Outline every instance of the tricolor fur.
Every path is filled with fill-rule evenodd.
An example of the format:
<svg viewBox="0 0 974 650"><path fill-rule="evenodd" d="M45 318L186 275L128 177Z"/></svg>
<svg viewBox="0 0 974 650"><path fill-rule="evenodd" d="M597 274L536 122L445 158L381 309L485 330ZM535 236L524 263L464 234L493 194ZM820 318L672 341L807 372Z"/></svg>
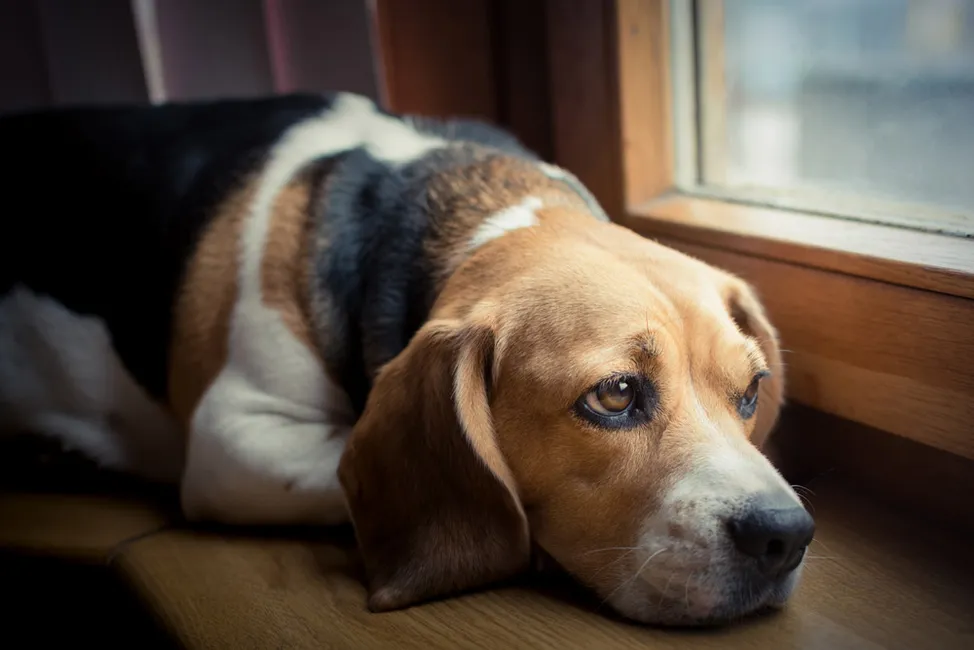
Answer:
<svg viewBox="0 0 974 650"><path fill-rule="evenodd" d="M394 609L494 583L526 569L536 547L630 619L658 623L715 623L786 603L797 583L814 524L791 487L759 450L775 425L784 395L778 337L755 293L743 280L610 223L588 191L568 172L538 159L508 134L484 124L391 116L360 96L340 94L133 108L67 110L0 119L0 138L8 165L2 178L8 214L0 249L0 430L47 434L111 467L180 485L184 512L190 519L242 524L354 524L373 610Z"/></svg>
<svg viewBox="0 0 974 650"><path fill-rule="evenodd" d="M545 208L580 204L604 218L594 200L568 172L540 161L503 131L472 121L439 121L390 115L360 96L336 94L139 107L72 109L3 118L0 133L10 165L2 182L13 207L0 254L0 428L49 435L111 467L153 479L179 482L188 517L237 523L329 523L347 518L335 471L351 426L361 411L376 371L400 352L424 320L443 280L477 247L513 229L537 224Z"/></svg>

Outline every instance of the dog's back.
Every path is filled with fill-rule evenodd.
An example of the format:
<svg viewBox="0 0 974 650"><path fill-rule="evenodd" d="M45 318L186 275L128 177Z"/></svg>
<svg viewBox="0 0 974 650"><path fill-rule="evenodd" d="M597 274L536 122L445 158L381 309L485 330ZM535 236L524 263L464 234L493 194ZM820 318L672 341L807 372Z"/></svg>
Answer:
<svg viewBox="0 0 974 650"><path fill-rule="evenodd" d="M0 142L6 155L0 180L8 205L0 234L0 430L52 433L65 442L99 456L106 464L137 465L146 475L172 479L181 463L181 439L159 406L166 398L167 366L174 300L187 257L225 192L261 162L268 149L294 123L327 109L332 99L317 95L295 95L263 99L143 106L67 108L17 114L0 118ZM105 431L133 429L145 432L136 440L104 444Z"/></svg>
<svg viewBox="0 0 974 650"><path fill-rule="evenodd" d="M375 373L401 351L424 321L444 281L475 249L511 230L535 225L534 204L568 205L605 220L597 203L568 171L544 163L503 130L470 119L441 120L389 114L364 97L339 93L203 103L73 109L26 114L0 119L0 138L11 162L1 180L10 206L20 206L0 235L0 430L48 434L108 466L181 484L184 507L191 516L254 521L320 521L345 516L334 472L350 427L363 408Z"/></svg>
<svg viewBox="0 0 974 650"><path fill-rule="evenodd" d="M345 209L319 207L333 223L336 265L367 241L362 251L378 251L380 259L356 259L340 274L332 311L344 320L365 318L341 296L361 293L367 265L382 271L380 312L369 334L374 338L390 327L396 335L379 356L392 357L420 322L401 323L388 312L390 276L403 271L394 265L420 257L417 235L423 228L390 207L358 205L382 186L407 190L387 165L362 148L374 147L398 155L397 148L412 143L464 142L535 160L510 134L475 121L393 116L363 98L334 93L165 104L161 106L127 105L42 110L0 117L0 140L6 155L0 179L8 207L0 237L0 431L24 431L48 434L113 466L164 479L178 478L184 455L185 436L168 412L188 389L182 373L172 376L173 357L191 364L195 381L202 377L196 348L174 340L181 296L187 295L186 283L205 283L207 295L233 301L234 287L188 275L201 269L207 279L210 249L200 243L243 186L278 183L266 175L294 163L300 170L322 156L343 160L337 195L360 196ZM354 338L331 337L335 350L358 350ZM462 164L464 157L457 152L437 165ZM359 407L368 387L353 389ZM242 244L226 241L228 257ZM254 206L236 205L235 212L250 211ZM215 308L212 302L200 308L210 314Z"/></svg>
<svg viewBox="0 0 974 650"><path fill-rule="evenodd" d="M211 212L212 205L247 170L259 163L264 152L290 125L328 107L326 97L297 95L259 100L239 100L146 107L80 108L21 114L0 119L0 138L7 163L0 179L8 208L0 241L0 296L18 284L54 299L77 313L103 318L125 367L157 399L165 392L165 358L172 300L184 259Z"/></svg>

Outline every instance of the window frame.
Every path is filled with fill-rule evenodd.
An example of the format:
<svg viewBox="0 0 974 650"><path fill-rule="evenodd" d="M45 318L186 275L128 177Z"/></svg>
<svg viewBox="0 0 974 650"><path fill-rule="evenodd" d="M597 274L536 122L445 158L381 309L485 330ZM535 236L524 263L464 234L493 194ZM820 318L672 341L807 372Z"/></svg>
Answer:
<svg viewBox="0 0 974 650"><path fill-rule="evenodd" d="M786 188L767 186L748 188L726 186L727 164L723 147L709 147L704 153L704 140L726 143L727 124L724 110L704 110L702 106L713 106L715 101L702 101L698 98L724 97L726 85L724 58L724 0L669 0L670 64L674 80L691 79L691 83L674 82L672 91L674 104L674 132L677 173L674 180L675 187L684 194L808 214L814 214L950 235L974 237L974 211L900 199L883 198L854 192L810 188Z"/></svg>
<svg viewBox="0 0 974 650"><path fill-rule="evenodd" d="M785 343L790 399L806 406L974 460L974 418L971 409L974 386L974 240L782 208L762 207L692 192L680 178L697 163L680 145L674 111L697 111L673 80L673 11L683 11L690 3L670 0L608 0L575 4L569 12L563 3L548 0L547 13L554 158L587 184L617 222L639 233L741 275L758 289ZM868 312L855 306L871 305Z"/></svg>

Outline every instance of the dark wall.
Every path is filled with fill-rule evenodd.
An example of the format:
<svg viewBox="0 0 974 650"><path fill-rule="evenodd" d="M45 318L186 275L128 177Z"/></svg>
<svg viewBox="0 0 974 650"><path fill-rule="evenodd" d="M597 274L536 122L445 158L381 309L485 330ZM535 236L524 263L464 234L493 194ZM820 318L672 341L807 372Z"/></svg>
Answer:
<svg viewBox="0 0 974 650"><path fill-rule="evenodd" d="M256 95L293 90L350 90L379 98L366 0L104 0L83 3L76 0L0 0L0 111L55 105L127 101L172 100Z"/></svg>

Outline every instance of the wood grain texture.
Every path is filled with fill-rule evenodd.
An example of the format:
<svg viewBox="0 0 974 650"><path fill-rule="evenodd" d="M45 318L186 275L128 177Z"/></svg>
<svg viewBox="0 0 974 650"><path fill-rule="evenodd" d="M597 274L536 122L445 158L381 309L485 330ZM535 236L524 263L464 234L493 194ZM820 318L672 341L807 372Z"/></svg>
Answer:
<svg viewBox="0 0 974 650"><path fill-rule="evenodd" d="M974 573L969 552L970 538L955 537L887 511L850 493L817 484L813 503L819 527L802 586L787 610L724 629L705 631L660 630L618 621L599 608L599 603L557 582L533 581L383 614L368 614L355 554L347 537L318 540L209 535L184 531L164 532L128 545L113 564L186 648L424 648L649 648L681 650L705 649L812 648L964 648L974 641Z"/></svg>
<svg viewBox="0 0 974 650"><path fill-rule="evenodd" d="M669 1L645 1L619 0L615 5L619 86L619 103L626 206L637 205L654 198L674 185L674 150L671 108L672 103L670 74Z"/></svg>
<svg viewBox="0 0 974 650"><path fill-rule="evenodd" d="M555 161L572 171L590 188L612 218L621 219L625 207L649 201L674 185L674 170L669 28L669 3L665 0L609 0L581 3L548 0L549 53Z"/></svg>
<svg viewBox="0 0 974 650"><path fill-rule="evenodd" d="M387 108L394 111L433 116L471 116L496 121L498 116L493 51L491 45L491 4L489 0L467 0L460 2L449 0L375 0L373 18L380 72L381 96Z"/></svg>
<svg viewBox="0 0 974 650"><path fill-rule="evenodd" d="M0 497L0 549L56 556L66 559L86 561L104 561L110 552L126 541L158 530L174 519L172 514L146 503L101 495L25 494L3 493Z"/></svg>
<svg viewBox="0 0 974 650"><path fill-rule="evenodd" d="M920 232L907 229L804 213L756 207L716 200L679 196L674 196L632 208L626 224L636 230L651 235L671 236L690 242L849 274L962 297L974 299L974 239Z"/></svg>
<svg viewBox="0 0 974 650"><path fill-rule="evenodd" d="M781 336L788 373L788 399L968 458L974 457L974 301L691 244L660 236L656 240L741 276L755 286Z"/></svg>
<svg viewBox="0 0 974 650"><path fill-rule="evenodd" d="M554 160L574 173L589 189L612 218L620 218L625 204L620 126L618 68L615 1L569 2L562 0L547 0L548 32Z"/></svg>

